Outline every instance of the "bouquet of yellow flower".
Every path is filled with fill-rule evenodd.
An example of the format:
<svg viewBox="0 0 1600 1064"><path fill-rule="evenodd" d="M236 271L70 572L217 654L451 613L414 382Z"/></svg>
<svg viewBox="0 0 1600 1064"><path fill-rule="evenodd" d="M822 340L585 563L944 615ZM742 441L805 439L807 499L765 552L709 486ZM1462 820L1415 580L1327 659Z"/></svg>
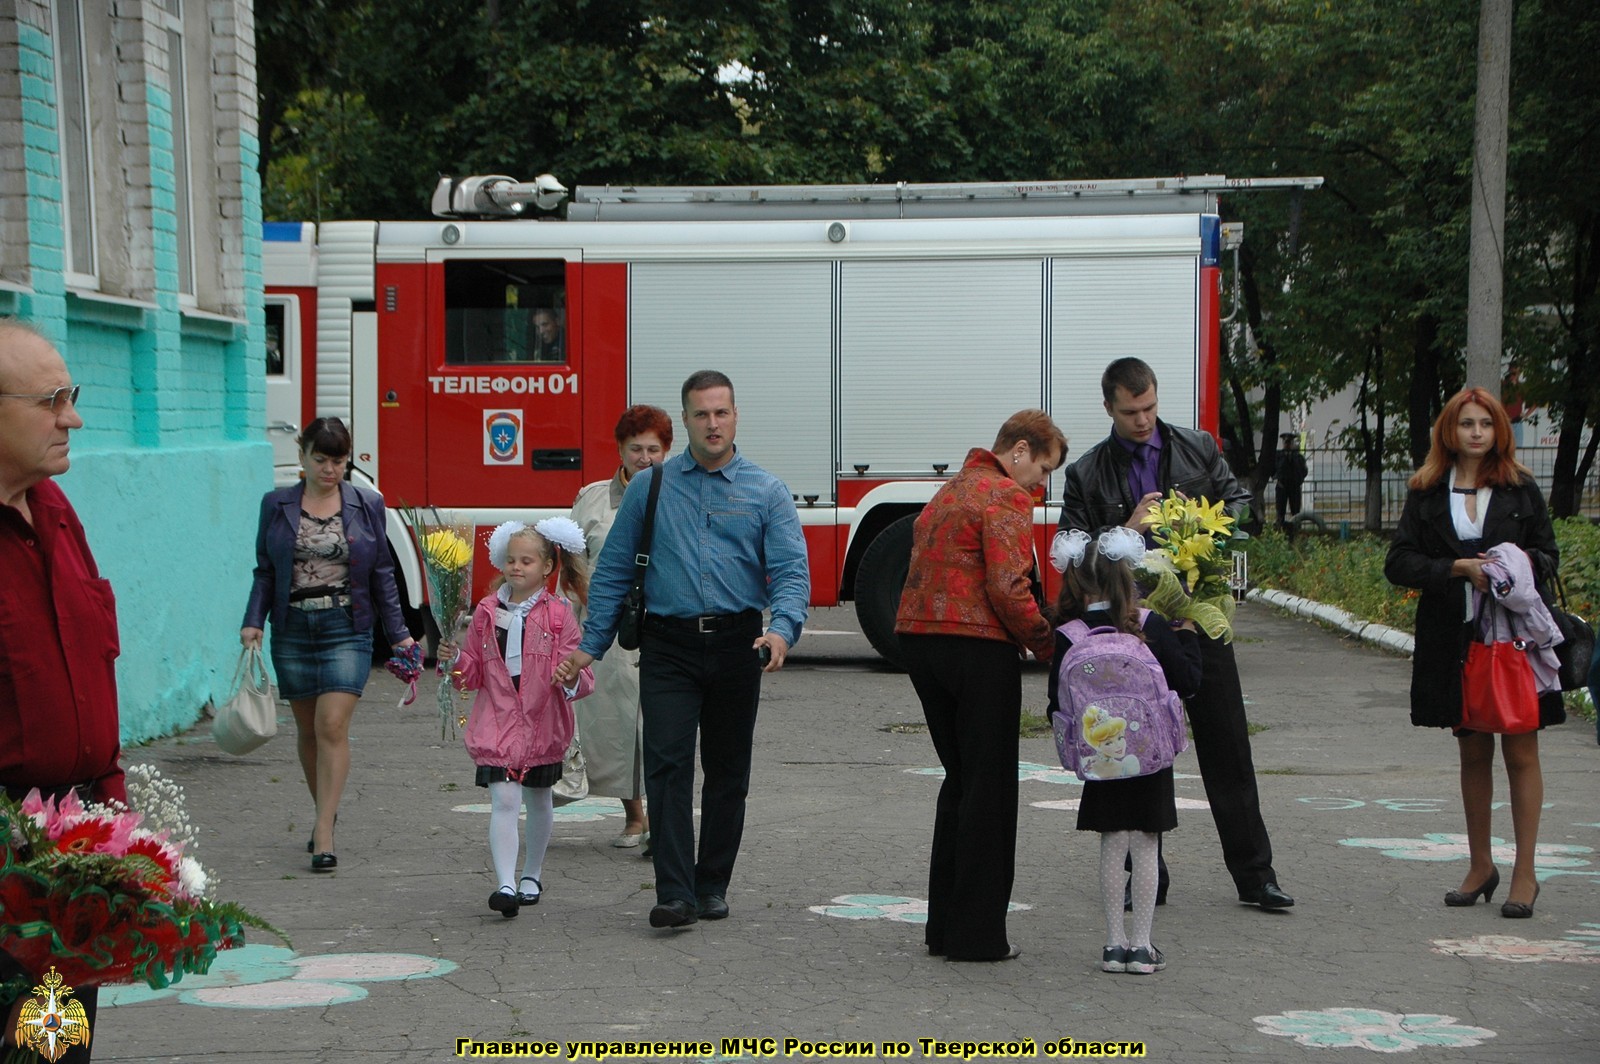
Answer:
<svg viewBox="0 0 1600 1064"><path fill-rule="evenodd" d="M1236 534L1234 518L1225 513L1225 501L1210 503L1204 496L1197 500L1182 497L1174 490L1142 520L1149 527L1156 546L1147 552L1138 567L1141 580L1155 582L1144 598L1147 606L1172 619L1189 619L1209 637L1232 642L1231 618L1236 606L1229 580L1234 566L1227 546Z"/></svg>
<svg viewBox="0 0 1600 1064"><path fill-rule="evenodd" d="M436 510L431 511L431 520L424 517L415 507L404 506L404 512L418 546L427 578L429 607L441 638L454 641L469 619L473 605L471 598L473 547L473 527L469 522L447 520ZM456 705L457 693L446 671L446 664L441 662L436 666L441 679L437 700L439 708L442 738L455 738L460 721Z"/></svg>

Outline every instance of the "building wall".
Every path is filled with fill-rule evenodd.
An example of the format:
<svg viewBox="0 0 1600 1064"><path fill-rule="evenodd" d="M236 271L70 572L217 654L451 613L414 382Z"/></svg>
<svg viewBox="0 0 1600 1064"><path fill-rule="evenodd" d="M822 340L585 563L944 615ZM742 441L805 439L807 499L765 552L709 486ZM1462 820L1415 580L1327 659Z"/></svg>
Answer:
<svg viewBox="0 0 1600 1064"><path fill-rule="evenodd" d="M136 742L189 727L211 701L226 698L238 650L237 633L249 584L258 500L271 487L272 463L264 426L264 330L260 288L260 209L251 0L0 0L0 146L0 230L0 312L32 322L59 347L83 393L79 409L86 426L74 434L72 467L59 481L81 516L100 567L116 592L122 648L118 674L123 741ZM81 129L89 158L62 143ZM75 13L82 24L63 34L61 18ZM84 89L74 107L73 72Z"/></svg>

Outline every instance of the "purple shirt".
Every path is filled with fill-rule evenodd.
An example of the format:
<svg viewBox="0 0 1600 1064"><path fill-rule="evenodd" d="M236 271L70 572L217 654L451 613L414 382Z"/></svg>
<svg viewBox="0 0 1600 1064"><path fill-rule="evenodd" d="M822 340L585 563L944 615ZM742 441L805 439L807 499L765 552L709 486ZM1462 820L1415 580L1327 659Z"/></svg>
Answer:
<svg viewBox="0 0 1600 1064"><path fill-rule="evenodd" d="M1113 439L1133 456L1128 473L1128 484L1131 494L1131 500L1135 504L1147 494L1159 491L1159 461L1163 442L1158 425L1147 442L1128 441L1113 433Z"/></svg>

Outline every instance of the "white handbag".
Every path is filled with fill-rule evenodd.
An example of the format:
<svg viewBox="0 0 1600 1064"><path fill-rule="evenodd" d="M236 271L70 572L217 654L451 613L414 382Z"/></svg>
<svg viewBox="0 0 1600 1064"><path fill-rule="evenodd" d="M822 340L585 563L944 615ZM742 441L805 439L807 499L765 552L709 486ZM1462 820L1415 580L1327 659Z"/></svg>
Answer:
<svg viewBox="0 0 1600 1064"><path fill-rule="evenodd" d="M589 788L585 761L576 730L563 760L563 775L552 788L553 805L560 806L583 800L588 796Z"/></svg>
<svg viewBox="0 0 1600 1064"><path fill-rule="evenodd" d="M275 691L270 681L260 647L242 649L234 678L234 693L216 714L212 734L218 746L226 752L236 755L247 754L263 744L277 733L277 701Z"/></svg>

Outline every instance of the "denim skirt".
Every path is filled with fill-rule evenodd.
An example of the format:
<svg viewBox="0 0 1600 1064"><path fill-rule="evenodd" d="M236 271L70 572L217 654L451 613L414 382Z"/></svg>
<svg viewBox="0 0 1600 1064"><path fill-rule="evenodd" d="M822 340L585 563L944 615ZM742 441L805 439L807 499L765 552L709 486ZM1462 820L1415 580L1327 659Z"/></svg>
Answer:
<svg viewBox="0 0 1600 1064"><path fill-rule="evenodd" d="M341 692L359 695L363 692L372 667L372 629L357 631L353 625L351 608L347 606L311 611L289 608L284 624L273 627L270 650L281 698L288 700L310 699L325 693Z"/></svg>

